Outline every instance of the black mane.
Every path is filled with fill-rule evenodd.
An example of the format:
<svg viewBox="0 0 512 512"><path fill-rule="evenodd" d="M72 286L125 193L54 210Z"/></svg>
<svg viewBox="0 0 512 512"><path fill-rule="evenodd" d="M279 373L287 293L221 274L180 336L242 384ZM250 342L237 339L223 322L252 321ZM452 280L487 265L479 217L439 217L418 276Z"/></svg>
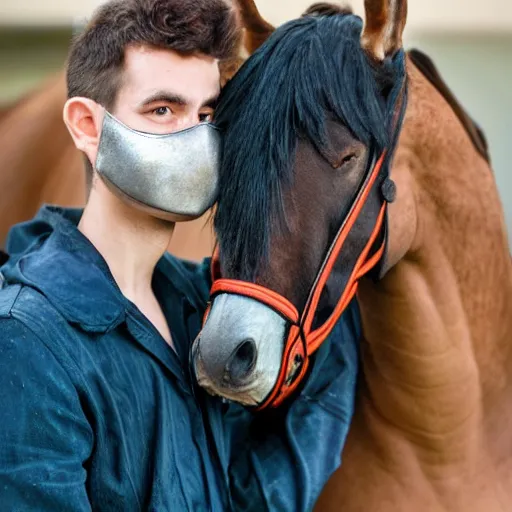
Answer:
<svg viewBox="0 0 512 512"><path fill-rule="evenodd" d="M230 267L224 270L244 280L252 281L268 256L270 233L274 227L286 228L286 221L282 207L282 190L293 181L292 171L297 138L307 138L318 148L326 143L325 124L326 115L332 116L348 127L361 142L382 152L383 148L393 149L396 142L390 130L396 103L405 79L405 64L403 51L381 64L374 64L360 47L362 19L345 11L328 16L306 16L283 25L249 59L223 90L216 114L216 123L225 131L220 175L219 198L214 222L222 258Z"/></svg>

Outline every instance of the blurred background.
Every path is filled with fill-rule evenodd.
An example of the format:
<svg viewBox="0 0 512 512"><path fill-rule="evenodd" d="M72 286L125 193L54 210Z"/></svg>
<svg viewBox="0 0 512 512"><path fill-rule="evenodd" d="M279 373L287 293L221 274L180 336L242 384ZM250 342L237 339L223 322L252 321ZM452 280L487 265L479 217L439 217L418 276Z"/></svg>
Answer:
<svg viewBox="0 0 512 512"><path fill-rule="evenodd" d="M408 22L405 39L407 48L416 47L429 54L460 101L482 128L488 137L494 170L505 209L510 240L512 240L512 169L509 152L512 148L512 2L508 0L410 0ZM0 0L0 113L25 95L40 88L63 68L69 42L74 29L84 23L100 0ZM197 258L211 250L211 235L203 220L191 227L187 224L176 241L175 252L182 256ZM309 0L257 0L257 4L263 16L275 25L299 15L313 1ZM363 14L362 0L349 2L357 13ZM0 151L0 173L9 165ZM9 190L1 190L2 195L9 194ZM71 201L79 205L81 198Z"/></svg>

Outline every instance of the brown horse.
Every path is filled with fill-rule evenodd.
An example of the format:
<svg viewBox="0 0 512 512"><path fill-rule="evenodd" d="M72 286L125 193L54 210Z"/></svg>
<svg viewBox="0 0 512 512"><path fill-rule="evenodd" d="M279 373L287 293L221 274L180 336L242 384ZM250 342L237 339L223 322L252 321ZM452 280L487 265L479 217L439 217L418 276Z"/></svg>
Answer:
<svg viewBox="0 0 512 512"><path fill-rule="evenodd" d="M482 135L443 83L429 59L416 51L403 60L402 38L407 8L406 0L367 0L365 31L357 17L322 3L308 12L322 15L280 27L225 88L216 120L226 127L220 197L215 221L222 277L257 283L251 292L221 293L215 297L194 356L199 379L212 391L246 403L259 402L275 383L283 355L285 326L294 309L301 313L331 241L359 195L365 174L386 164L372 164L372 148L391 153L407 83L408 102L390 174L397 191L387 177L383 204L389 201L386 237L376 223L387 258L380 260L379 280L360 275L371 265L359 265L357 297L362 319L361 366L355 413L344 452L342 467L332 476L319 499L318 511L435 512L512 511L512 267L503 212ZM342 292L343 262L357 260L366 220L341 252L323 296L332 310ZM269 298L268 288L289 300ZM221 367L220 378L208 370ZM388 139L379 131L389 126ZM267 307L271 302L281 315ZM333 27L340 29L329 40Z"/></svg>

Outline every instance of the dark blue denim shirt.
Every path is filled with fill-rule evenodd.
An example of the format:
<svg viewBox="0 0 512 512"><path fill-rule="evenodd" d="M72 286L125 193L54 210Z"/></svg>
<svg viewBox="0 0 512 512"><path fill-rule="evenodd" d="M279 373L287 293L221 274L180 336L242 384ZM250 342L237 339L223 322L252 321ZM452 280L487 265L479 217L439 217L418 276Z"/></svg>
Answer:
<svg viewBox="0 0 512 512"><path fill-rule="evenodd" d="M312 370L300 394L279 410L257 414L210 396L194 385L188 365L189 346L199 331L210 285L207 259L201 266L165 255L155 268L153 288L168 321L176 347L175 354L141 312L122 295L101 255L76 228L81 211L44 207L33 221L18 225L11 231L7 249L12 258L0 269L5 281L0 293L0 510L13 511L228 511L310 511L328 477L340 464L342 450L353 411L357 364L357 344L360 333L357 305L353 304L316 355Z"/></svg>

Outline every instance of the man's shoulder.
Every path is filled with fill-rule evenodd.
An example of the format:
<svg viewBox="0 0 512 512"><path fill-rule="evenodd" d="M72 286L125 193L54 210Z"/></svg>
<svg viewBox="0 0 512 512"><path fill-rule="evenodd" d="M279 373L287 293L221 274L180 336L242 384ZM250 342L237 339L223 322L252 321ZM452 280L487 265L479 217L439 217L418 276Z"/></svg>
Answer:
<svg viewBox="0 0 512 512"><path fill-rule="evenodd" d="M5 353L6 351L19 353L24 352L30 347L29 353L31 357L39 357L35 354L48 351L43 340L43 331L40 321L31 322L33 315L28 306L27 300L27 295L31 295L35 292L29 288L20 284L13 284L5 286L0 289L0 353ZM44 315L43 311L37 313ZM49 322L49 317L44 321Z"/></svg>
<svg viewBox="0 0 512 512"><path fill-rule="evenodd" d="M58 323L59 313L41 293L31 287L17 283L3 286L0 290L0 342L4 342L8 338L12 340L25 340L29 339L35 344L51 350L51 346L57 344L62 337Z"/></svg>
<svg viewBox="0 0 512 512"><path fill-rule="evenodd" d="M0 333L4 334L8 329L11 334L16 331L25 333L32 332L34 338L42 338L42 324L52 325L53 315L58 313L53 313L54 308L41 294L32 288L19 283L9 284L4 284L0 289Z"/></svg>
<svg viewBox="0 0 512 512"><path fill-rule="evenodd" d="M16 312L24 312L33 308L41 308L46 312L47 309L55 309L42 293L36 289L24 283L17 282L11 283L4 281L0 283L0 318L4 319L6 318L17 317Z"/></svg>

